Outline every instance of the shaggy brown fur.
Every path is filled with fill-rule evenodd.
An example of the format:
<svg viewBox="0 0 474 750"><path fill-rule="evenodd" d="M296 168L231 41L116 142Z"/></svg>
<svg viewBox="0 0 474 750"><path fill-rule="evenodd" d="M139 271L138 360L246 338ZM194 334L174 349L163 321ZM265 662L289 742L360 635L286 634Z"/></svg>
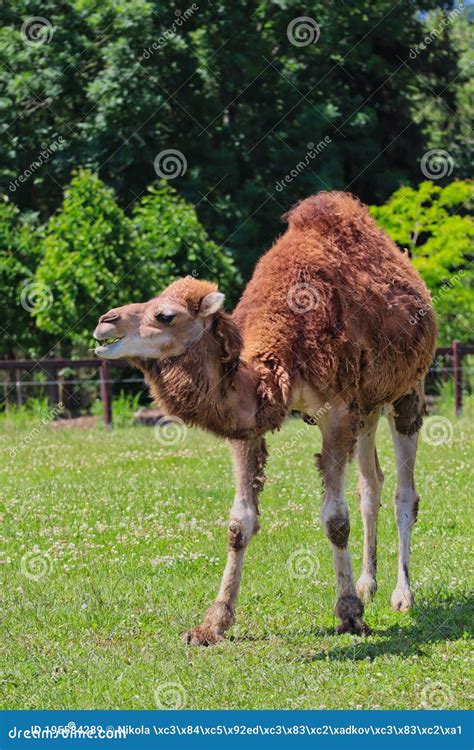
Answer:
<svg viewBox="0 0 474 750"><path fill-rule="evenodd" d="M238 329L228 315L220 314L213 322L208 336L202 346L190 348L183 356L160 361L152 359L143 361L137 360L132 362L143 371L153 397L168 413L180 418L188 424L203 427L223 437L236 438L244 438L255 432L254 428L247 428L239 424L231 391L235 392L235 399L238 399L236 378L238 373L241 386L248 381L252 391L256 389L256 377L245 364L239 362L241 339Z"/></svg>
<svg viewBox="0 0 474 750"><path fill-rule="evenodd" d="M240 328L244 342L242 358L256 367L265 385L261 390L262 399L269 407L262 420L270 427L278 426L283 418L290 398L292 380L297 372L321 393L338 392L347 404L354 401L363 413L379 405L393 402L411 390L427 370L433 358L436 340L436 328L428 291L408 259L378 226L361 203L346 193L321 193L298 204L288 215L289 229L260 261L232 317ZM289 289L306 283L315 300L314 309L297 315L288 305ZM409 323L421 305L428 311L416 326ZM274 408L273 403L281 404L281 412Z"/></svg>

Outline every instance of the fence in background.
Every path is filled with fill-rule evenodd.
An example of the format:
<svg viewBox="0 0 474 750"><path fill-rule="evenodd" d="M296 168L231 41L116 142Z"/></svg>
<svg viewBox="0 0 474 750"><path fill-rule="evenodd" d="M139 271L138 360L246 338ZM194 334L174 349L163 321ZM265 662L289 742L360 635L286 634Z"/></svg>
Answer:
<svg viewBox="0 0 474 750"><path fill-rule="evenodd" d="M111 385L117 381L111 378L111 370L115 368L125 368L129 366L126 360L98 360L94 358L74 359L0 360L0 371L15 372L16 401L20 406L23 402L22 388L32 383L24 381L30 374L40 369L47 377L47 381L38 381L37 385L45 386L51 403L55 405L59 400L59 390L61 383L57 376L58 371L68 368L74 369L89 368L98 371L98 381L100 388L100 397L103 403L104 425L109 429L112 425L112 392ZM474 345L465 345L458 341L454 341L451 346L437 348L435 357L452 358L452 367L444 366L438 371L451 375L454 383L454 412L459 417L462 412L463 388L463 356L474 354ZM25 372L25 378L20 378L20 372ZM128 382L142 382L138 378ZM83 382L97 382L90 379Z"/></svg>
<svg viewBox="0 0 474 750"><path fill-rule="evenodd" d="M435 357L443 357L452 356L452 376L454 384L454 412L456 416L462 415L463 397L463 356L474 354L474 345L464 345L455 339L450 347L437 347ZM443 368L448 374L451 368Z"/></svg>
<svg viewBox="0 0 474 750"><path fill-rule="evenodd" d="M109 429L112 425L112 401L111 386L115 381L111 379L110 374L111 368L124 368L129 366L126 360L118 360L110 361L93 358L82 358L80 359L50 359L28 360L0 360L0 370L14 372L16 376L15 384L16 392L16 400L19 405L23 404L22 389L23 382L18 375L22 370L27 378L33 371L41 370L47 377L47 381L38 381L38 385L42 385L46 387L51 404L56 404L60 400L59 393L62 383L56 376L57 371L67 368L75 369L90 368L98 371L98 378L100 389L100 397L103 403L104 424ZM87 382L92 382L89 378Z"/></svg>

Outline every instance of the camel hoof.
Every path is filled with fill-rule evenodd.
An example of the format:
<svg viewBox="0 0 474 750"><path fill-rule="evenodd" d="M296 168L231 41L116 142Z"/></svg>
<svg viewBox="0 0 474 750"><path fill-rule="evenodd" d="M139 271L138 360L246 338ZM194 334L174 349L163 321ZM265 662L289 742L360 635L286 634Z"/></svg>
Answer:
<svg viewBox="0 0 474 750"><path fill-rule="evenodd" d="M364 603L369 603L374 597L377 590L377 585L376 580L372 576L366 575L361 575L356 584L357 593Z"/></svg>
<svg viewBox="0 0 474 750"><path fill-rule="evenodd" d="M223 636L216 633L206 628L200 627L195 627L183 634L182 638L188 645L197 646L202 646L206 647L210 645L214 645L219 642L224 640Z"/></svg>
<svg viewBox="0 0 474 750"><path fill-rule="evenodd" d="M392 610L399 611L405 613L414 605L414 598L413 594L409 588L396 588L393 593L391 599Z"/></svg>
<svg viewBox="0 0 474 750"><path fill-rule="evenodd" d="M367 636L371 635L372 631L363 621L359 619L349 618L348 620L344 620L337 628L337 633L340 634L348 633L361 636Z"/></svg>

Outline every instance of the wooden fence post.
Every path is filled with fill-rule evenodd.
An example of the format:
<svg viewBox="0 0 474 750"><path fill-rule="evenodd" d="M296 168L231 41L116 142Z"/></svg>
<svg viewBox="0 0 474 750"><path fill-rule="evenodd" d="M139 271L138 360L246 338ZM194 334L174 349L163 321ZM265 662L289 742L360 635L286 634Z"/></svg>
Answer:
<svg viewBox="0 0 474 750"><path fill-rule="evenodd" d="M456 416L461 416L462 412L462 347L460 341L456 340L452 343L453 359L453 376L454 380L455 412Z"/></svg>
<svg viewBox="0 0 474 750"><path fill-rule="evenodd" d="M59 395L59 388L57 374L56 370L51 367L44 367L47 374L48 381L46 391L47 389L48 399L51 407L55 407L61 399Z"/></svg>
<svg viewBox="0 0 474 750"><path fill-rule="evenodd" d="M23 403L23 399L21 381L21 377L20 370L16 369L18 370L15 370L15 383L17 403L18 406L21 407Z"/></svg>
<svg viewBox="0 0 474 750"><path fill-rule="evenodd" d="M100 373L100 385L101 399L103 404L104 416L104 422L106 429L112 429L112 403L109 379L109 368L107 360L103 360L100 365L99 371Z"/></svg>

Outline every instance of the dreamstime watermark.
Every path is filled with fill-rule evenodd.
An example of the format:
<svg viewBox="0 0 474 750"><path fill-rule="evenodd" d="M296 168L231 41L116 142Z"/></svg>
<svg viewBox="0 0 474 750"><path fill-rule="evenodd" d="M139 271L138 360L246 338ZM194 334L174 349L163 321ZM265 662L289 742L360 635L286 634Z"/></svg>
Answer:
<svg viewBox="0 0 474 750"><path fill-rule="evenodd" d="M436 303L443 298L446 293L456 286L460 279L465 273L465 269L460 269L456 274L449 279L445 280L440 288L432 298L428 304L422 304L416 313L410 316L409 321L411 325L415 325L419 323L420 319L424 317L428 312L429 310L434 309Z"/></svg>
<svg viewBox="0 0 474 750"><path fill-rule="evenodd" d="M442 34L445 28L449 26L454 21L464 12L465 8L464 3L459 3L456 8L446 13L445 15L438 25L430 32L426 35L421 43L410 49L409 57L414 60L415 59L430 46L430 44Z"/></svg>
<svg viewBox="0 0 474 750"><path fill-rule="evenodd" d="M194 3L183 12L179 10L175 11L175 18L169 28L164 31L157 40L152 43L149 47L144 49L141 57L146 60L150 59L154 52L165 47L171 40L175 38L178 32L185 22L189 20L196 11L199 10L199 6L195 3Z"/></svg>
<svg viewBox="0 0 474 750"><path fill-rule="evenodd" d="M182 684L178 682L168 682L159 685L155 688L154 693L155 703L158 709L163 710L177 710L182 709L186 706L187 696L186 691Z"/></svg>
<svg viewBox="0 0 474 750"><path fill-rule="evenodd" d="M287 30L287 37L291 44L298 47L304 47L318 42L320 35L320 28L317 22L311 17L307 16L295 17L288 25Z"/></svg>
<svg viewBox="0 0 474 750"><path fill-rule="evenodd" d="M49 42L52 40L54 33L54 29L52 24L47 18L34 16L25 19L21 27L21 32L22 41L28 46L36 47Z"/></svg>
<svg viewBox="0 0 474 750"><path fill-rule="evenodd" d="M29 579L37 581L49 574L52 568L52 561L48 553L35 546L33 549L23 555L20 562L20 569L22 574Z"/></svg>
<svg viewBox="0 0 474 750"><path fill-rule="evenodd" d="M169 416L157 422L154 428L154 434L155 438L162 446L167 447L176 446L182 444L186 438L187 432L187 428L183 420L175 416Z"/></svg>
<svg viewBox="0 0 474 750"><path fill-rule="evenodd" d="M439 415L435 415L424 418L420 434L421 439L428 444L432 446L448 445L452 445L454 431L452 422L446 417Z"/></svg>
<svg viewBox="0 0 474 750"><path fill-rule="evenodd" d="M59 136L57 140L53 141L50 145L42 144L40 153L21 174L9 183L9 190L14 193L20 186L22 184L28 181L51 157L57 151L63 146L65 142L63 137Z"/></svg>
<svg viewBox="0 0 474 750"><path fill-rule="evenodd" d="M326 137L316 145L310 141L307 145L308 149L303 160L299 161L293 169L283 177L283 179L276 182L275 189L280 192L305 170L309 166L310 162L318 156L333 140L328 136L324 136Z"/></svg>
<svg viewBox="0 0 474 750"><path fill-rule="evenodd" d="M428 682L423 689L421 695L421 704L423 708L439 710L448 710L453 703L453 696L451 688L442 682Z"/></svg>
<svg viewBox="0 0 474 750"><path fill-rule="evenodd" d="M14 446L10 448L9 452L10 458L15 458L17 454L29 447L43 430L47 426L63 412L64 408L64 404L60 401L56 406L51 409L47 414L40 419L38 424L30 430L26 436Z"/></svg>
<svg viewBox="0 0 474 750"><path fill-rule="evenodd" d="M165 149L157 154L154 160L154 168L156 173L159 177L167 180L171 180L184 175L187 170L187 160L184 154L180 151L176 149Z"/></svg>
<svg viewBox="0 0 474 750"><path fill-rule="evenodd" d="M319 560L316 554L313 550L306 548L300 548L290 555L287 562L287 566L291 577L299 579L311 578L315 578L319 570L320 564Z"/></svg>
<svg viewBox="0 0 474 750"><path fill-rule="evenodd" d="M283 446L275 446L272 451L272 455L279 457L284 457L287 451L303 442L307 444L308 438L307 427L300 427ZM317 409L312 408L300 410L300 414L306 425L315 426L328 414L333 406L328 402L326 402ZM294 555L295 560L290 563L294 566L297 565L297 560L304 559L304 555L300 549ZM317 527L320 522L319 515L313 520ZM318 453L314 457L318 459ZM319 470L318 462L316 462L318 467Z"/></svg>
<svg viewBox="0 0 474 750"><path fill-rule="evenodd" d="M303 418L306 423L312 426L316 426L319 422L330 410L332 408L330 402L326 402L316 410L310 409L304 414Z"/></svg>
<svg viewBox="0 0 474 750"><path fill-rule="evenodd" d="M275 446L272 451L272 455L279 457L283 457L287 451L301 443L302 440L307 440L307 427L301 427L287 440L286 440L283 446ZM316 410L309 410L303 414L303 418L304 422L312 426L317 425L322 418L329 412L332 407L328 402L326 402Z"/></svg>
<svg viewBox="0 0 474 750"><path fill-rule="evenodd" d="M309 282L304 282L298 284L292 285L289 290L287 296L287 304L292 311L297 314L304 314L316 308L320 301L319 293L314 285Z"/></svg>
<svg viewBox="0 0 474 750"><path fill-rule="evenodd" d="M20 295L20 302L22 307L28 312L41 312L49 308L53 302L53 295L51 289L44 283L35 281L25 284L22 289Z"/></svg>
<svg viewBox="0 0 474 750"><path fill-rule="evenodd" d="M424 154L421 160L420 165L422 173L426 179L433 180L438 180L451 175L454 167L454 161L449 152L443 149L431 149Z"/></svg>

